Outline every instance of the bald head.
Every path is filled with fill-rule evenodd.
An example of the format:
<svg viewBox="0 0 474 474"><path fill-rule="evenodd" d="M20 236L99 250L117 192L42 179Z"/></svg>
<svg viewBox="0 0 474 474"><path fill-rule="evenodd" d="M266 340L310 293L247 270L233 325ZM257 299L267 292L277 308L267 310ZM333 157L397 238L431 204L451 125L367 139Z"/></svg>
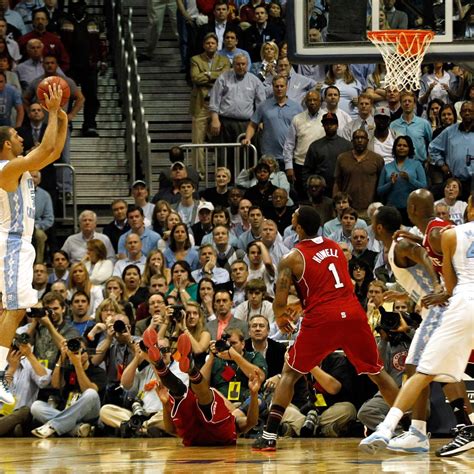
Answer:
<svg viewBox="0 0 474 474"><path fill-rule="evenodd" d="M409 218L412 223L420 228L420 224L424 227L420 221L425 221L434 216L434 199L432 193L425 189L418 189L410 193L407 202L407 209Z"/></svg>

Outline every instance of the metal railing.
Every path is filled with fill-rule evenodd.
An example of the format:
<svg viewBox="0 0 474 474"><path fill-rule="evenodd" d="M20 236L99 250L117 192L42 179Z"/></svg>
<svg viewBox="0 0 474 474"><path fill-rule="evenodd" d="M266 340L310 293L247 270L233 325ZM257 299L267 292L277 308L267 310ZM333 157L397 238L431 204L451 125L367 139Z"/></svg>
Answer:
<svg viewBox="0 0 474 474"><path fill-rule="evenodd" d="M125 38L124 21L121 11L121 4L120 0L111 0L111 17L109 20L112 26L112 30L114 59L118 82L121 94L122 106L126 124L126 130L125 143L129 177L132 183L136 178L136 138L137 132L134 117L132 78L132 69L129 64L130 61Z"/></svg>
<svg viewBox="0 0 474 474"><path fill-rule="evenodd" d="M54 163L54 168L59 169L69 169L71 173L72 191L72 210L73 214L72 217L68 217L67 200L66 196L67 192L64 188L64 173L62 173L63 184L60 192L61 200L60 198L61 203L62 217L55 216L55 221L63 223L72 223L75 233L78 232L77 205L76 197L77 199L76 180L76 173L75 169L72 165L64 163Z"/></svg>
<svg viewBox="0 0 474 474"><path fill-rule="evenodd" d="M205 175L205 188L209 187L209 169L210 165L209 152L213 148L214 158L214 167L213 171L215 175L216 167L223 166L228 167L228 150L232 148L233 154L234 169L231 171L235 180L242 169L247 169L256 165L258 160L258 153L256 148L253 144L247 145L243 145L239 142L233 143L216 143L194 144L183 144L179 147L185 151L186 163L190 163L190 151L198 149L204 149ZM250 154L252 157L252 162L250 165ZM218 150L224 149L219 154Z"/></svg>

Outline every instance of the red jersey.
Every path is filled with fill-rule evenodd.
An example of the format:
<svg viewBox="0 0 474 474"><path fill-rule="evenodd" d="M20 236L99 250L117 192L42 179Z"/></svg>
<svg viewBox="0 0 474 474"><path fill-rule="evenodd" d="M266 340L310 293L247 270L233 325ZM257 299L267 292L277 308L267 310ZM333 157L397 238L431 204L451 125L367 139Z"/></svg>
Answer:
<svg viewBox="0 0 474 474"><path fill-rule="evenodd" d="M314 312L324 306L341 306L341 303L350 305L358 303L348 269L348 263L342 250L336 242L322 237L316 237L312 239L307 239L296 244L295 248L301 255L304 261L304 268L302 277L295 283L306 313Z"/></svg>
<svg viewBox="0 0 474 474"><path fill-rule="evenodd" d="M426 229L422 244L426 250L435 270L438 274L442 274L442 269L443 255L436 252L432 247L429 242L429 236L431 232L435 228L443 228L452 225L452 223L441 219L437 217L429 222Z"/></svg>

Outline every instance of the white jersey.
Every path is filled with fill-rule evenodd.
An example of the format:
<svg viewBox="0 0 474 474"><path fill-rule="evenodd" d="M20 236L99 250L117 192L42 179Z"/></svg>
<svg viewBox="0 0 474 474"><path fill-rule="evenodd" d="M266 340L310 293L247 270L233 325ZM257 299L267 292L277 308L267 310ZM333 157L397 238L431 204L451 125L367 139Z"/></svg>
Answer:
<svg viewBox="0 0 474 474"><path fill-rule="evenodd" d="M30 243L34 230L35 208L35 192L33 180L29 172L25 172L21 177L17 189L13 192L7 192L0 188L0 233L10 239L27 239ZM0 163L0 171L9 161L3 159Z"/></svg>
<svg viewBox="0 0 474 474"><path fill-rule="evenodd" d="M10 310L28 308L37 303L37 292L32 288L33 270L35 251L31 243L32 236L34 231L35 203L35 195L34 184L29 172L24 172L20 179L17 189L10 193L0 188L0 289L4 307ZM9 162L4 160L0 164L0 170Z"/></svg>
<svg viewBox="0 0 474 474"><path fill-rule="evenodd" d="M452 263L456 273L458 281L454 290L454 294L461 292L470 292L474 291L474 222L468 222L468 223L456 226L455 228L456 234L456 249L452 259Z"/></svg>
<svg viewBox="0 0 474 474"><path fill-rule="evenodd" d="M421 265L417 264L407 268L398 267L395 262L394 251L397 241L393 241L388 254L388 260L396 280L403 288L409 296L411 300L417 303L426 295L432 292L433 288L431 279L425 268Z"/></svg>

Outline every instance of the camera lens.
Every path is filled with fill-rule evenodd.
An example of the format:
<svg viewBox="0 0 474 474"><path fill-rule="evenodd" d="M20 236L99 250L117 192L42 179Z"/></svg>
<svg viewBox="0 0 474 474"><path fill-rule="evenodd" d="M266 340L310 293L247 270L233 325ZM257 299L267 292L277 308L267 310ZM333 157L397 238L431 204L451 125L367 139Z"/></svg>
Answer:
<svg viewBox="0 0 474 474"><path fill-rule="evenodd" d="M121 334L126 332L127 330L125 323L121 320L116 320L113 325L113 328L115 332Z"/></svg>
<svg viewBox="0 0 474 474"><path fill-rule="evenodd" d="M81 347L81 343L79 339L77 338L72 338L74 339L69 339L67 342L67 347L69 350L70 351L74 353L78 353L80 351Z"/></svg>

